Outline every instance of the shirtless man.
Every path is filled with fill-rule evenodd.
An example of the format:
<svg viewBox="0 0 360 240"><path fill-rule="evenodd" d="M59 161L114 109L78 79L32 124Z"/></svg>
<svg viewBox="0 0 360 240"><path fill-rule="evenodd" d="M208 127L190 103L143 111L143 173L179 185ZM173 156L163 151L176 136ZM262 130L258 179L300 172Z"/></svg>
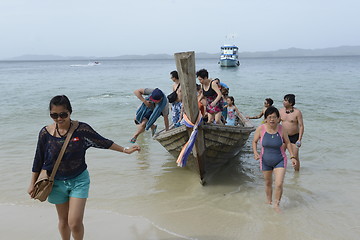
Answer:
<svg viewBox="0 0 360 240"><path fill-rule="evenodd" d="M304 131L304 127L302 114L300 110L294 107L295 103L295 94L288 94L284 96L283 105L285 107L280 109L280 115L283 127L285 128L289 136L292 148L292 152L296 155L290 157L295 157L297 162L294 168L296 172L300 170L299 149L301 146L301 142Z"/></svg>
<svg viewBox="0 0 360 240"><path fill-rule="evenodd" d="M172 89L172 91L176 91L177 95L177 98L174 103L173 101L171 104L172 116L172 121L174 125L178 123L182 118L182 99L180 81L179 82L178 72L176 71L172 71L170 74L170 78L173 82Z"/></svg>

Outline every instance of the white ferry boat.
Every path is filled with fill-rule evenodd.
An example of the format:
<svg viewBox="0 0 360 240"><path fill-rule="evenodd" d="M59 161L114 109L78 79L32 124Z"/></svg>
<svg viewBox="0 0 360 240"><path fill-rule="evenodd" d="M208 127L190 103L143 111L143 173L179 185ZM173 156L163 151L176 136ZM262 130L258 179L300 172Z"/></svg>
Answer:
<svg viewBox="0 0 360 240"><path fill-rule="evenodd" d="M234 45L225 45L221 47L221 52L220 61L219 63L221 67L235 67L240 65L240 63L238 59L238 47Z"/></svg>

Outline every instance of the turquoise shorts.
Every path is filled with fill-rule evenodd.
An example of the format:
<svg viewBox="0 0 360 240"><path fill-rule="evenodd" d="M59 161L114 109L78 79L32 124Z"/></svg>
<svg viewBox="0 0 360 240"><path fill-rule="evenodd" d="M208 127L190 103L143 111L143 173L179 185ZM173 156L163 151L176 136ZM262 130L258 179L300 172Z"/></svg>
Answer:
<svg viewBox="0 0 360 240"><path fill-rule="evenodd" d="M88 170L86 170L76 177L72 179L66 180L55 180L54 183L52 191L49 196L47 201L53 204L62 204L68 202L70 197L77 198L88 198L89 189L90 185L90 179Z"/></svg>

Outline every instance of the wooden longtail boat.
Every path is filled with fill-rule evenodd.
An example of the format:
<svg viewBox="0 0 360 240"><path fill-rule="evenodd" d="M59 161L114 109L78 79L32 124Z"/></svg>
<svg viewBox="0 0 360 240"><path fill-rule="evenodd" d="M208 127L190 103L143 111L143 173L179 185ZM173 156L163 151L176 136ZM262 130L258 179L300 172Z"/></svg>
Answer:
<svg viewBox="0 0 360 240"><path fill-rule="evenodd" d="M202 185L206 182L206 177L208 169L214 166L220 167L221 165L226 163L232 158L239 154L242 148L246 142L251 132L255 130L255 126L243 116L240 116L238 126L230 126L200 123L197 136L194 147L187 161L187 166L194 169L199 172ZM195 66L195 56L194 52L175 53L176 63L180 81L184 108L184 111L191 122L195 123L198 117L199 111L197 101ZM171 129L168 131L160 131L154 138L170 153L177 158L183 147L189 139L192 129L184 125L179 127Z"/></svg>

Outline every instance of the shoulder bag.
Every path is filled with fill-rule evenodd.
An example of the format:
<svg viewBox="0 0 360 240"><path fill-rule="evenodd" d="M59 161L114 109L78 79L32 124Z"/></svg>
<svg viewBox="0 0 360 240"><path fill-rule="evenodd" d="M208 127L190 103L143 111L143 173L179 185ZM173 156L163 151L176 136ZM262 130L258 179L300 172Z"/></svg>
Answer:
<svg viewBox="0 0 360 240"><path fill-rule="evenodd" d="M169 103L171 103L175 102L178 96L177 95L177 91L180 86L180 84L179 84L176 89L176 90L172 92L172 93L167 96Z"/></svg>
<svg viewBox="0 0 360 240"><path fill-rule="evenodd" d="M49 178L47 171L48 170L42 169L40 172L37 180L34 185L34 191L32 195L32 198L36 199L42 202L45 201L50 194L51 193L54 182L54 178L61 161L64 153L70 140L73 133L78 126L78 121L73 121L64 143L59 154L54 166L51 174Z"/></svg>

